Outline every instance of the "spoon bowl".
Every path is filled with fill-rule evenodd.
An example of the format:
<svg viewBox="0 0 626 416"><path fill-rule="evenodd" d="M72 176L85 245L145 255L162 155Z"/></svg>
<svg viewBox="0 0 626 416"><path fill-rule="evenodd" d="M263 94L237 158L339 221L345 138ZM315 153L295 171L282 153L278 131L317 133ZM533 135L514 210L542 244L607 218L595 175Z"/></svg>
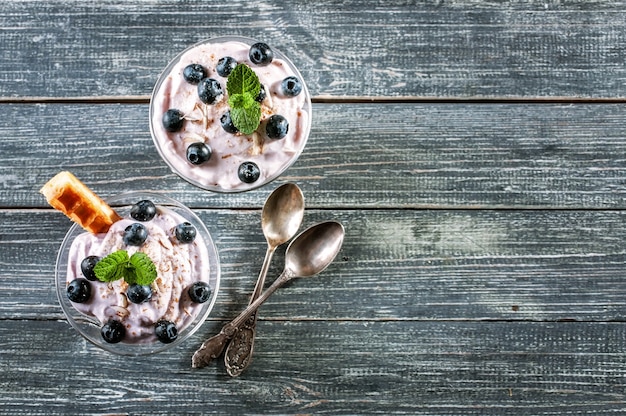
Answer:
<svg viewBox="0 0 626 416"><path fill-rule="evenodd" d="M285 269L291 271L295 277L311 277L321 272L329 266L339 251L343 242L343 238L345 233L344 228L339 222L325 222L309 228L301 233L288 247L285 256Z"/></svg>
<svg viewBox="0 0 626 416"><path fill-rule="evenodd" d="M295 235L299 228L303 218L304 212L304 200L302 192L298 186L292 183L287 183L275 189L270 195L266 201L263 208L261 218L262 229L269 246L277 247L287 242Z"/></svg>

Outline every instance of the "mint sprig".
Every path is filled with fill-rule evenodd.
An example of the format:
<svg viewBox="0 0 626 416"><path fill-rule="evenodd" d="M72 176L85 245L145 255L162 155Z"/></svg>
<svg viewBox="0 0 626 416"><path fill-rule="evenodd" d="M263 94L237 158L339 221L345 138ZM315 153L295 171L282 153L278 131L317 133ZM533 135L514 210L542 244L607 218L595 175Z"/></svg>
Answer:
<svg viewBox="0 0 626 416"><path fill-rule="evenodd" d="M135 252L130 258L126 250L119 250L108 255L99 261L94 268L94 273L99 280L105 282L111 282L123 278L128 284L149 285L156 279L157 275L156 267L148 255L141 252Z"/></svg>
<svg viewBox="0 0 626 416"><path fill-rule="evenodd" d="M261 85L257 75L249 66L240 63L233 69L228 77L227 83L228 103L230 107L231 119L235 127L243 134L252 134L258 127L260 123L261 113L261 106L255 99L260 91Z"/></svg>

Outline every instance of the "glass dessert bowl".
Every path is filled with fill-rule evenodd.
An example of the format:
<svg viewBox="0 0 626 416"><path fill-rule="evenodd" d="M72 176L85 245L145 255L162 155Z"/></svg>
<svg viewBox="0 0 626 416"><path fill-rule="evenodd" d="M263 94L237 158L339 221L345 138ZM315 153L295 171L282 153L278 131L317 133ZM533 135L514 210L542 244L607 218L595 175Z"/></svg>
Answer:
<svg viewBox="0 0 626 416"><path fill-rule="evenodd" d="M160 352L182 343L198 330L210 313L216 301L220 280L220 265L216 248L207 229L202 222L189 208L166 196L148 192L129 192L112 197L105 201L123 218L113 223L107 232L95 234L87 232L77 224L72 224L61 245L57 259L55 276L57 296L69 323L90 342L108 351L123 355L142 355ZM146 282L146 255L154 266L153 282Z"/></svg>
<svg viewBox="0 0 626 416"><path fill-rule="evenodd" d="M169 63L157 81L150 102L150 130L155 145L161 157L174 172L193 185L215 192L239 192L258 188L276 179L297 160L306 145L311 130L311 102L309 92L301 75L292 62L279 51L263 43L246 37L225 36L210 39L196 44L184 50Z"/></svg>

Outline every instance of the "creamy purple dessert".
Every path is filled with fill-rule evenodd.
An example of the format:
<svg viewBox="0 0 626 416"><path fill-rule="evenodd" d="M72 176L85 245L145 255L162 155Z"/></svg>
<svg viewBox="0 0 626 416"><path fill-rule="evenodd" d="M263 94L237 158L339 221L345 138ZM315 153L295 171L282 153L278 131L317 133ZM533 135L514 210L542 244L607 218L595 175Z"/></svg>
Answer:
<svg viewBox="0 0 626 416"><path fill-rule="evenodd" d="M213 40L199 44L183 52L165 71L155 89L151 101L150 122L153 139L162 157L176 173L192 183L206 189L224 192L235 192L255 188L274 179L290 166L301 153L309 135L311 119L310 97L301 76L289 61L263 43L252 44L244 38L236 40ZM243 133L233 122L227 84L229 76L237 64L245 64L255 73L261 85L259 94L253 98L260 104L260 123L253 132Z"/></svg>
<svg viewBox="0 0 626 416"><path fill-rule="evenodd" d="M144 200L134 205L129 215L113 224L107 232L98 234L84 233L76 237L71 245L68 261L67 280L67 293L74 308L84 315L97 319L102 326L102 336L108 343L151 343L157 341L169 343L174 341L179 333L189 326L202 309L204 303L209 299L212 289L209 285L210 269L213 265L209 264L207 247L201 236L182 215L161 206L155 206L150 201ZM157 277L149 284L129 284L125 278L109 281L101 281L94 272L103 258L124 251L130 258L136 253L144 253L152 261Z"/></svg>

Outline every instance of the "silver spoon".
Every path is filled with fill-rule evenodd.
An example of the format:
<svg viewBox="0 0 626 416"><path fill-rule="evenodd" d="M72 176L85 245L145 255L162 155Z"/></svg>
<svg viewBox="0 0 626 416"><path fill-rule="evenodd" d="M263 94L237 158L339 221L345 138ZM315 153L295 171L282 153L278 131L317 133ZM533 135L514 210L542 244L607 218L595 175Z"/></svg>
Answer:
<svg viewBox="0 0 626 416"><path fill-rule="evenodd" d="M311 277L319 273L331 264L341 248L345 234L344 227L338 222L331 221L317 224L307 229L297 236L288 246L285 256L285 268L281 274L268 289L264 292L232 321L224 326L218 334L205 341L192 357L192 367L199 368L206 366L213 359L219 356L223 350L227 341L233 337L240 326L280 287L291 280L300 277Z"/></svg>
<svg viewBox="0 0 626 416"><path fill-rule="evenodd" d="M298 186L290 182L275 189L267 199L263 207L261 218L262 230L267 242L267 250L263 264L253 292L251 296L249 304L256 300L262 293L270 263L276 248L290 240L298 231L304 215L304 198L302 192ZM257 314L255 311L241 326L227 346L224 358L225 366L229 375L234 377L240 375L250 363L253 352L256 329Z"/></svg>

